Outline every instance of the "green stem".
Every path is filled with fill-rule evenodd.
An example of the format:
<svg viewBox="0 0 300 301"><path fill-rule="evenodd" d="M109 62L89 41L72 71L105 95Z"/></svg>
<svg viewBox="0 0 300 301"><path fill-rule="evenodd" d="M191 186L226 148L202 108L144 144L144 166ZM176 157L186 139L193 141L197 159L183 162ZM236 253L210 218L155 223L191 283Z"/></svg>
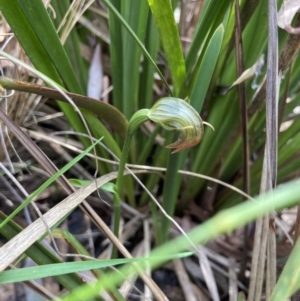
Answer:
<svg viewBox="0 0 300 301"><path fill-rule="evenodd" d="M119 230L119 226L121 214L121 203L123 180L124 171L130 148L130 144L134 133L137 128L143 123L148 120L149 120L148 116L149 110L147 109L143 109L136 112L130 119L127 132L123 146L123 148L119 164L116 185L116 192L114 195L113 206L114 204L114 233L118 238ZM117 250L116 246L113 246L112 254L111 258L117 258Z"/></svg>

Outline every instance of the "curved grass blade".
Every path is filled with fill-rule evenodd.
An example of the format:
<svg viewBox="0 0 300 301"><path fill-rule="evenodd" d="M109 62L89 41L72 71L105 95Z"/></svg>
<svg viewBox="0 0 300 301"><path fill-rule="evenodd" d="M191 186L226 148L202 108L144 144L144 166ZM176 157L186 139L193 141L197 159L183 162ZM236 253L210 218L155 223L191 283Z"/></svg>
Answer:
<svg viewBox="0 0 300 301"><path fill-rule="evenodd" d="M111 126L113 130L117 132L122 139L124 139L126 134L128 123L125 117L121 112L111 105L107 103L85 96L73 93L67 92L66 93L74 102L78 106L82 108L86 109L95 114L104 121ZM59 100L66 102L67 101L60 92L54 89L46 87L25 82L17 81L4 77L0 77L0 85L6 89L10 89L15 90L32 93L44 96L52 99Z"/></svg>

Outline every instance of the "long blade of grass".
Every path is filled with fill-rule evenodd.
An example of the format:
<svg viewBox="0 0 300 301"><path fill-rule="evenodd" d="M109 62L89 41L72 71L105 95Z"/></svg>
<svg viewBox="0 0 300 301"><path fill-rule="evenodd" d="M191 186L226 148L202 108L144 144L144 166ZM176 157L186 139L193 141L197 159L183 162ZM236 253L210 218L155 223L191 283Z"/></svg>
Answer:
<svg viewBox="0 0 300 301"><path fill-rule="evenodd" d="M122 57L123 57L122 64L122 73L123 84L122 103L123 107L122 111L128 120L133 115L136 110L138 102L138 92L140 73L141 49L135 42L131 34L123 26L122 31L123 50ZM138 39L143 42L145 38L146 30L145 30L148 18L149 8L146 1L140 1L130 0L128 1L121 1L121 12L130 27L132 31L134 31Z"/></svg>
<svg viewBox="0 0 300 301"><path fill-rule="evenodd" d="M246 83L242 82L237 86L238 90L239 105L240 117L241 130L243 145L243 155L242 159L243 161L242 168L243 186L243 190L246 194L250 194L250 175L249 166L250 162L249 151L248 128L247 103L245 84ZM239 78L245 70L244 63L244 58L242 36L242 31L239 0L235 0L235 44L237 77ZM244 235L243 258L241 272L240 274L244 274L246 269L248 249L247 241L248 235L248 227L244 227Z"/></svg>
<svg viewBox="0 0 300 301"><path fill-rule="evenodd" d="M109 267L126 264L134 262L141 262L147 260L147 258L141 258L133 258L102 260L90 260L73 262L69 262L48 264L32 267L0 272L0 284L11 283L30 280L47 277L54 276L62 275L71 273L85 271L95 269L103 269ZM185 253L173 254L170 256L165 257L164 260L169 261L175 259L183 258L191 255L191 252L183 252Z"/></svg>
<svg viewBox="0 0 300 301"><path fill-rule="evenodd" d="M169 154L167 166L166 176L163 189L163 207L169 216L174 216L175 208L178 200L178 196L180 188L181 181L182 179L182 175L177 173L179 169L183 168L187 155L187 150L179 153L173 154L174 155ZM169 219L162 215L161 228L161 232L160 236L162 240L160 243L165 242L168 240L169 231L171 223Z"/></svg>
<svg viewBox="0 0 300 301"><path fill-rule="evenodd" d="M266 175L269 179L267 183L268 187L266 188L271 190L275 188L277 184L278 152L278 102L280 83L280 76L278 68L278 38L277 15L277 1L273 0L269 0L268 3L269 12L268 17L268 59L267 68L266 91L266 122L267 144L266 142L267 166ZM270 214L268 234L267 271L266 296L269 299L276 283L277 264L276 259L276 235L274 217L274 212Z"/></svg>
<svg viewBox="0 0 300 301"><path fill-rule="evenodd" d="M172 80L174 85L175 95L183 98L187 96L185 95L186 87L186 71L180 39L178 31L174 17L173 10L171 4L169 0L148 0L149 5L156 23L158 30L160 34L161 40L164 50L170 71Z"/></svg>
<svg viewBox="0 0 300 301"><path fill-rule="evenodd" d="M196 74L192 84L191 99L191 105L199 112L201 111L209 85L211 81L219 55L221 47L223 41L224 29L222 23L216 30L213 35L206 49L202 59L201 64Z"/></svg>
<svg viewBox="0 0 300 301"><path fill-rule="evenodd" d="M249 195L250 189L249 166L249 153L248 132L248 128L247 103L245 85L244 81L238 85L238 91L240 114L240 120L242 137L243 145L243 165L242 169L243 175L243 191ZM240 15L240 11L239 2L235 0L235 16L236 22L235 31L236 59L237 73L237 77L240 77L245 70L244 65L244 60L242 38L242 31Z"/></svg>
<svg viewBox="0 0 300 301"><path fill-rule="evenodd" d="M110 53L112 68L112 77L114 89L113 90L113 101L115 106L120 110L122 110L123 104L122 105L123 81L123 54L122 31L122 25L118 18L122 17L120 13L121 9L121 0L110 0L112 1L107 1L106 5L111 5L111 9L109 9L109 19L110 41Z"/></svg>

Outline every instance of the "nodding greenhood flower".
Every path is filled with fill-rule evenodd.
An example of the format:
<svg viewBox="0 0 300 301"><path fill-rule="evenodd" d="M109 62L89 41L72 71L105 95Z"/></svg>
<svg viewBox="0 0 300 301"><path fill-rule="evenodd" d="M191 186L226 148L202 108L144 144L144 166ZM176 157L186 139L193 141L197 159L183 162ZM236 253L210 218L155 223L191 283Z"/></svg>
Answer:
<svg viewBox="0 0 300 301"><path fill-rule="evenodd" d="M171 153L173 154L192 147L198 144L202 139L204 132L204 123L196 110L187 102L181 99L177 98L169 97L158 100L148 112L148 118L154 122L159 124L167 130L179 131L179 136L177 141L165 147L167 148L176 149Z"/></svg>
<svg viewBox="0 0 300 301"><path fill-rule="evenodd" d="M134 113L130 120L129 120L127 132L124 142L118 170L118 174L116 184L116 189L117 193L114 196L114 208L120 208L120 204L121 202L120 197L122 194L122 183L124 174L125 166L128 156L131 140L134 133L145 121L150 120L161 125L164 129L175 131L179 131L179 137L177 141L165 147L174 149L173 154L183 150L190 148L198 144L202 139L204 132L204 128L203 124L208 124L202 121L197 111L187 102L181 99L171 97L167 97L159 100L155 103L151 109L142 109ZM120 215L120 210L115 210L114 219L114 232L116 236L118 235ZM113 249L113 253L117 252Z"/></svg>

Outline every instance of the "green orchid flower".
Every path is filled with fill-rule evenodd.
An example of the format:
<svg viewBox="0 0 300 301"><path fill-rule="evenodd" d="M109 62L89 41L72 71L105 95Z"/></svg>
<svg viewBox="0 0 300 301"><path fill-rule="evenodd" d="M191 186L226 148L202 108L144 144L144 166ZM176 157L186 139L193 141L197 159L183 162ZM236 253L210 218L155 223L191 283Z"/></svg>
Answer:
<svg viewBox="0 0 300 301"><path fill-rule="evenodd" d="M148 118L154 122L159 124L167 130L175 131L179 131L179 136L177 141L165 147L167 148L176 149L171 153L173 154L192 147L198 144L202 140L204 132L204 123L196 110L187 102L181 99L172 97L167 97L159 100L155 103L148 113Z"/></svg>

